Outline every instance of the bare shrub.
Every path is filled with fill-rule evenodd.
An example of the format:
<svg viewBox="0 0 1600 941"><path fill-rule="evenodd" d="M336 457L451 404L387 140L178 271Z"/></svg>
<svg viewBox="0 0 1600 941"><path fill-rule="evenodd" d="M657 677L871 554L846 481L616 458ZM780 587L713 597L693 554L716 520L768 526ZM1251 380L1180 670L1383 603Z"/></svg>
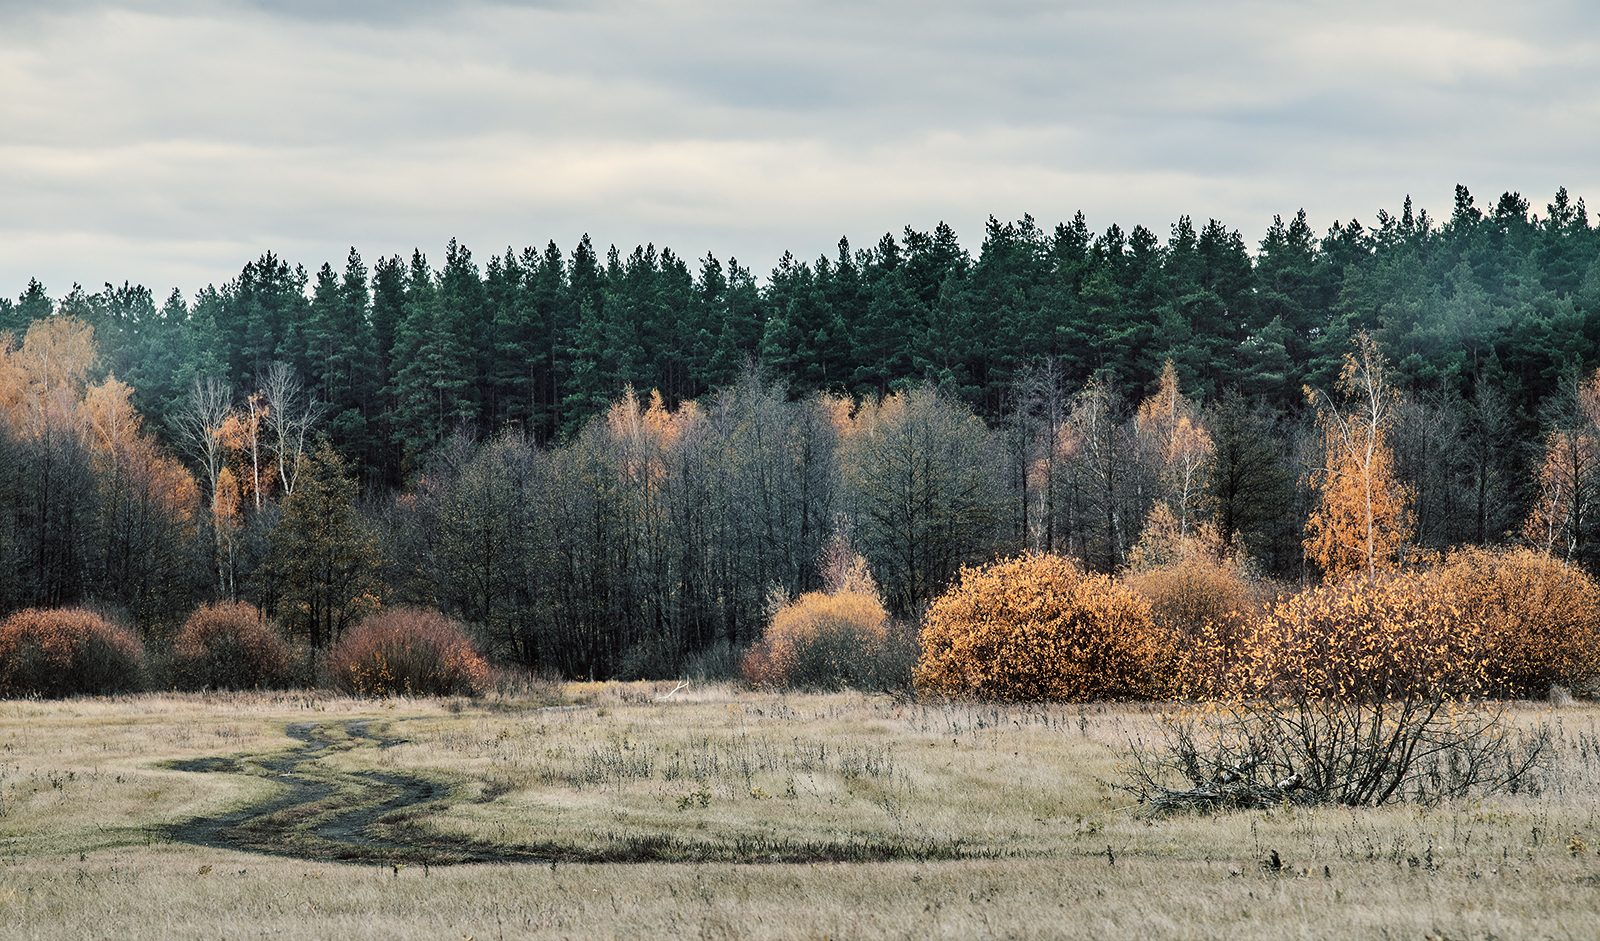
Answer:
<svg viewBox="0 0 1600 941"><path fill-rule="evenodd" d="M1149 601L1108 577L1084 572L1075 562L1057 556L1032 554L983 567L963 569L959 583L932 603L921 634L923 654L916 673L917 687L933 693L1007 700L1083 700L1150 696L1157 689L1150 670L1164 659L1162 639L1152 620Z"/></svg>
<svg viewBox="0 0 1600 941"><path fill-rule="evenodd" d="M903 685L910 676L905 656L895 656L888 613L875 593L846 589L833 594L820 592L806 593L778 610L760 641L742 656L740 675L753 685L807 688L876 688Z"/></svg>
<svg viewBox="0 0 1600 941"><path fill-rule="evenodd" d="M488 687L490 672L487 662L474 648L462 626L435 610L396 607L367 617L337 642L327 655L326 667L336 689L356 695L380 697L398 694L413 695L476 695Z"/></svg>
<svg viewBox="0 0 1600 941"><path fill-rule="evenodd" d="M1162 743L1135 742L1127 754L1120 788L1135 795L1147 813L1273 806L1285 802L1368 806L1411 800L1427 803L1454 797L1536 788L1551 747L1550 732L1544 725L1526 732L1511 728L1499 707L1477 705L1436 695L1403 697L1367 703L1304 696L1278 700L1238 702L1195 715L1162 717Z"/></svg>
<svg viewBox="0 0 1600 941"><path fill-rule="evenodd" d="M1444 586L1460 605L1463 616L1481 629L1487 686L1494 694L1519 697L1540 697L1553 685L1571 686L1600 673L1600 585L1580 568L1549 555L1526 549L1490 550L1471 548L1453 552L1438 570Z"/></svg>
<svg viewBox="0 0 1600 941"><path fill-rule="evenodd" d="M203 606L191 614L174 640L173 657L169 668L175 685L189 689L234 689L282 688L290 684L294 664L290 647L273 624L253 605L243 602L222 602Z"/></svg>
<svg viewBox="0 0 1600 941"><path fill-rule="evenodd" d="M141 641L131 629L114 624L99 614L80 608L56 609L29 609L20 610L0 622L0 695L58 697L77 695L100 695L139 690L145 681L145 655Z"/></svg>
<svg viewBox="0 0 1600 941"><path fill-rule="evenodd" d="M1472 701L1492 687L1492 636L1461 602L1459 581L1436 571L1356 577L1342 584L1312 588L1277 603L1249 629L1222 693L1199 717L1165 719L1165 741L1152 747L1138 742L1129 757L1125 788L1137 794L1153 813L1184 807L1265 806L1284 801L1370 805L1406 800L1428 801L1532 786L1550 746L1548 729L1519 733L1505 721L1501 708Z"/></svg>

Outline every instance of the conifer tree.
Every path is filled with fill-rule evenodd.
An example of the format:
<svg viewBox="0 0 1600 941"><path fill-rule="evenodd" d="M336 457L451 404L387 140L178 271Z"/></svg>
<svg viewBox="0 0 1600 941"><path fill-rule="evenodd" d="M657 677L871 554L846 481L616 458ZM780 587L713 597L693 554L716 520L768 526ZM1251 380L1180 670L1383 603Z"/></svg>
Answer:
<svg viewBox="0 0 1600 941"><path fill-rule="evenodd" d="M284 499L280 517L271 534L269 556L259 574L265 599L279 620L289 630L303 635L315 647L322 648L335 641L348 626L379 607L383 590L378 577L382 559L376 537L356 514L357 485L346 476L344 462L325 436L320 436L314 451L301 457L296 489Z"/></svg>

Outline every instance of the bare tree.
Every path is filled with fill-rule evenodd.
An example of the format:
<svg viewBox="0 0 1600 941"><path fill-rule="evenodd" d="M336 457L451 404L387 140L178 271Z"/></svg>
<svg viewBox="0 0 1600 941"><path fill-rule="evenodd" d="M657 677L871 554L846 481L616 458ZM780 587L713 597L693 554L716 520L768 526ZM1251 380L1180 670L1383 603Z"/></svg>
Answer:
<svg viewBox="0 0 1600 941"><path fill-rule="evenodd" d="M207 491L214 502L216 496L218 476L226 463L226 451L222 431L232 409L232 393L226 384L216 377L197 377L186 399L173 415L173 424L178 434L181 446L200 464L207 484Z"/></svg>
<svg viewBox="0 0 1600 941"><path fill-rule="evenodd" d="M232 518L233 497L224 493L225 488L219 488L219 478L226 469L226 444L223 431L232 411L232 390L217 377L197 377L186 399L173 415L173 424L182 446L200 465L206 481L212 540L212 558L220 562L223 551L226 526L218 523ZM232 597L229 575L231 566L218 565L217 571L219 588L224 597Z"/></svg>
<svg viewBox="0 0 1600 941"><path fill-rule="evenodd" d="M1067 446L1072 434L1066 418L1069 399L1065 387L1065 378L1058 359L1051 358L1025 371L1018 377L1014 391L1013 429L1016 434L1015 457L1021 465L1017 476L1022 498L1021 534L1033 549L1047 553L1056 553L1059 543L1065 542L1058 530L1064 460L1071 449Z"/></svg>
<svg viewBox="0 0 1600 941"><path fill-rule="evenodd" d="M265 420L274 445L279 477L285 499L293 493L299 461L304 452L309 431L328 409L324 403L312 399L290 366L280 361L272 363L260 381L266 408Z"/></svg>

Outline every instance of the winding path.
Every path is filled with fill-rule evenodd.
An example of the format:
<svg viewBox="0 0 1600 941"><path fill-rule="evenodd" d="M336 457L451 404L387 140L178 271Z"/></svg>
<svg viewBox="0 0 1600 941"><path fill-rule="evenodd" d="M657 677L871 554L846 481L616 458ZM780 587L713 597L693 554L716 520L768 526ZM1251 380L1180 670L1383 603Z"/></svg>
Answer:
<svg viewBox="0 0 1600 941"><path fill-rule="evenodd" d="M484 861L533 861L536 857L486 845L435 840L424 842L406 838L417 830L408 824L444 809L449 799L448 789L425 779L377 772L345 772L326 766L321 759L336 751L357 747L390 747L400 740L379 738L371 733L371 719L325 723L305 722L289 724L287 734L301 745L286 753L228 758L206 758L172 762L170 768L187 772L247 774L268 778L284 787L273 799L214 817L199 818L167 827L167 837L175 842L307 859L390 862L440 865Z"/></svg>

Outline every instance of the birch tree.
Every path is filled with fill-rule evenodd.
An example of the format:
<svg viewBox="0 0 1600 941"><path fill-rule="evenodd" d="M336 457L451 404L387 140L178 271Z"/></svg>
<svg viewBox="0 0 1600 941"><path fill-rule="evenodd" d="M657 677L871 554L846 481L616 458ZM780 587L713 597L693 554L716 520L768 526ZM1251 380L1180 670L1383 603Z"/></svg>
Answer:
<svg viewBox="0 0 1600 941"><path fill-rule="evenodd" d="M273 447L280 485L285 498L294 493L301 458L305 455L308 434L327 409L325 405L311 398L290 365L281 361L272 363L262 378L261 387L266 410L264 418Z"/></svg>
<svg viewBox="0 0 1600 941"><path fill-rule="evenodd" d="M1322 392L1306 387L1307 401L1316 408L1325 448L1324 464L1313 473L1313 484L1320 492L1320 503L1308 520L1305 549L1331 581L1362 573L1371 581L1378 572L1401 563L1410 537L1409 494L1395 478L1389 437L1396 422L1397 395L1390 384L1385 362L1371 336L1363 332L1356 338L1357 350L1346 355L1337 387L1347 403L1341 407Z"/></svg>

